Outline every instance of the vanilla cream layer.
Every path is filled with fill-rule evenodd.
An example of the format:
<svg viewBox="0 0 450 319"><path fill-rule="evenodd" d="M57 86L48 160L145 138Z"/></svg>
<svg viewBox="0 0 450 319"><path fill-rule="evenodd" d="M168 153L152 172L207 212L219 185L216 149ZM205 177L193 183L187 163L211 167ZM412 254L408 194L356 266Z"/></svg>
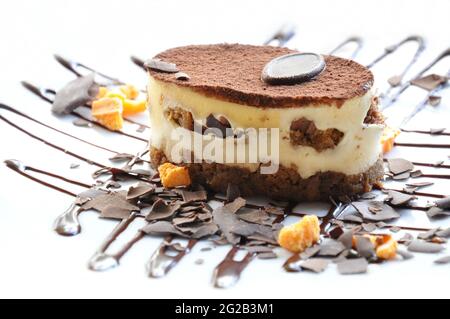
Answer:
<svg viewBox="0 0 450 319"><path fill-rule="evenodd" d="M204 121L210 114L226 116L233 128L279 128L279 157L280 165L296 169L302 178L307 178L319 172L333 171L349 175L364 172L376 162L381 152L381 146L380 142L383 126L375 124L364 124L363 122L371 103L372 92L346 101L341 107L322 105L303 106L298 108L263 108L237 104L205 96L196 92L191 89L159 81L150 76L148 91L148 100L150 108L150 118L152 130L150 145L163 151L170 161L174 161L170 154L172 149L179 141L171 139L172 132L180 127L166 118L164 113L168 108L179 107L191 112L196 121ZM318 129L323 130L330 128L335 128L344 133L344 137L335 148L317 152L313 147L290 144L289 131L291 122L300 118L305 118L314 122ZM205 136L189 131L192 136L197 135L197 139L201 139L203 144L211 143L211 136ZM237 163L238 166L245 167L253 171L258 169L259 164ZM186 145L185 149L189 149L193 145ZM214 161L211 157L204 160Z"/></svg>

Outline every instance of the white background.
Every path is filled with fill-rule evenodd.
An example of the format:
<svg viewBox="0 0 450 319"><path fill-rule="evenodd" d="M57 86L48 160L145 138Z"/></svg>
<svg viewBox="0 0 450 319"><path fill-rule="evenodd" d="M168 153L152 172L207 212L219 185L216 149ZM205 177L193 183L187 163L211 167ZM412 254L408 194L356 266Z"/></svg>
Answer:
<svg viewBox="0 0 450 319"><path fill-rule="evenodd" d="M51 118L47 105L21 88L18 81L27 80L45 86L57 88L74 77L53 61L52 54L58 53L78 60L141 86L145 86L145 75L128 60L131 53L145 58L167 48L185 44L229 42L260 44L281 25L290 21L298 26L297 35L288 45L302 50L326 53L350 35L364 36L366 45L357 60L365 64L382 52L384 47L414 33L423 34L428 40L428 48L410 76L449 44L450 1L427 0L423 1L230 1L46 1L2 1L0 5L0 100L67 130L77 130L69 123ZM334 264L323 274L286 274L280 268L286 254L274 261L257 261L251 264L236 287L228 290L213 289L210 284L212 270L228 249L222 248L204 254L197 247L165 278L156 280L145 278L144 264L158 244L158 239L146 238L125 256L119 268L103 273L88 271L85 264L100 242L113 227L114 222L97 220L95 212L82 216L83 232L78 238L60 238L51 231L52 219L69 205L71 198L41 187L0 165L0 297L140 297L144 298L219 297L294 297L298 298L323 297L423 297L448 296L449 266L433 266L434 256L417 256L413 261L371 266L367 276L338 276ZM36 142L0 122L0 159L17 158L40 168L53 167L63 174L87 181L92 168L83 165L77 170L68 170L68 163L77 162ZM117 137L112 139L92 130L81 130L78 135L103 141L112 147L137 152L140 147ZM403 61L393 59L385 69L374 70L381 87L385 86L383 77L394 75L390 70ZM448 93L440 120L448 127ZM414 106L421 91L402 102L406 105ZM93 152L89 155L105 162L108 155ZM198 257L205 258L205 264L200 266L193 264ZM35 131L44 136L53 134L36 127ZM420 123L427 127L435 123Z"/></svg>

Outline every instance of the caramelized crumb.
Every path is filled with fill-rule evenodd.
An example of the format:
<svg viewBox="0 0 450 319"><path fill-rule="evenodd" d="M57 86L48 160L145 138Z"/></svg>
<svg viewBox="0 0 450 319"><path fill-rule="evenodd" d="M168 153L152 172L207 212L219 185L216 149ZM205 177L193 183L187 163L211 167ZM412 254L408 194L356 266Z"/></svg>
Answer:
<svg viewBox="0 0 450 319"><path fill-rule="evenodd" d="M169 188L180 186L187 186L191 184L191 180L189 174L188 167L177 166L171 163L167 162L159 166L158 169L160 175L161 181L164 187Z"/></svg>
<svg viewBox="0 0 450 319"><path fill-rule="evenodd" d="M307 248L318 242L320 234L320 230L319 223L317 216L313 215L308 215L303 217L300 221L292 225L284 226L281 230L278 237L278 241L280 246L292 252L297 253L304 251Z"/></svg>

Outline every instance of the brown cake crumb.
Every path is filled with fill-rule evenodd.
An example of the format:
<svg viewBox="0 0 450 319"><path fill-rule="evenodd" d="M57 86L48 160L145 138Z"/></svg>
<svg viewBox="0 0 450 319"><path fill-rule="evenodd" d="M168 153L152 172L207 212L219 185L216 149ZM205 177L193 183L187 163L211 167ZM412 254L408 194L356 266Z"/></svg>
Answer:
<svg viewBox="0 0 450 319"><path fill-rule="evenodd" d="M169 108L165 113L166 118L173 121L180 126L186 129L193 131L194 129L194 122L192 114L190 112L183 109L179 107L174 107L176 108Z"/></svg>
<svg viewBox="0 0 450 319"><path fill-rule="evenodd" d="M314 122L309 120L305 118L301 118L292 122L290 128L290 138L291 144L296 145L311 146L319 152L327 149L334 148L340 142L344 135L344 133L336 129L332 128L325 130L320 130L316 127Z"/></svg>
<svg viewBox="0 0 450 319"><path fill-rule="evenodd" d="M384 124L385 119L383 115L379 110L378 105L379 100L377 96L373 96L370 107L364 120L365 125L366 124Z"/></svg>

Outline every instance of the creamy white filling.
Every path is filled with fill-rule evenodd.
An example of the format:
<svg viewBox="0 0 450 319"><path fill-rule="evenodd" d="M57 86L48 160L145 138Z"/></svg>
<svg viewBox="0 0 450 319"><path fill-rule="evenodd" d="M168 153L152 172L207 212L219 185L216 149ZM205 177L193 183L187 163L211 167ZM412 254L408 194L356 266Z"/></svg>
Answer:
<svg viewBox="0 0 450 319"><path fill-rule="evenodd" d="M354 98L347 101L340 107L331 107L327 105L318 105L304 106L297 108L262 108L227 102L202 95L188 88L174 85L157 80L150 76L148 91L148 100L150 108L150 118L152 130L151 137L151 145L164 151L169 160L173 161L170 154L172 149L179 141L171 138L173 131L180 127L167 119L163 112L169 108L179 107L191 112L195 120L203 121L209 114L226 116L233 128L279 128L279 155L280 165L296 169L302 178L307 178L317 173L330 171L343 173L349 175L364 172L376 162L381 152L380 140L384 125L370 124L363 124L364 119L370 106L373 93L370 91L363 96ZM336 147L319 152L310 146L291 145L289 138L289 131L292 120L304 118L314 122L318 129L323 130L330 128L336 128L345 135ZM189 132L192 136L196 135L203 145L211 143L211 137ZM242 167L246 167L253 171L259 168L259 164L243 163L234 164ZM205 160L214 161L214 158L204 158ZM188 149L193 145L184 145Z"/></svg>

